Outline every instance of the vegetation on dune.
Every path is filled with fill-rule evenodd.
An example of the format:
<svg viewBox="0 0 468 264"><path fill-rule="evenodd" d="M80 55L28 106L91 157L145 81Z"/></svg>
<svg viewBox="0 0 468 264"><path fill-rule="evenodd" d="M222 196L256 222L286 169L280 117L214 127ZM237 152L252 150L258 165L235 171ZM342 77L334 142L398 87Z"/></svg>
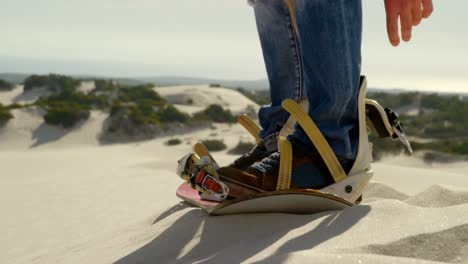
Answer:
<svg viewBox="0 0 468 264"><path fill-rule="evenodd" d="M250 151L254 148L255 144L251 142L239 141L237 145L233 148L228 151L229 154L236 155L241 155L246 153Z"/></svg>
<svg viewBox="0 0 468 264"><path fill-rule="evenodd" d="M145 104L139 104L141 105L133 104L126 104L118 102L114 102L114 104L111 109L110 114L111 119L115 117L122 117L127 119L131 121L134 125L138 126L149 125L160 125L160 120L156 112L151 105Z"/></svg>
<svg viewBox="0 0 468 264"><path fill-rule="evenodd" d="M227 147L225 143L221 140L213 139L215 140L208 139L206 140L202 140L202 142L206 147L209 151L221 151L226 149Z"/></svg>
<svg viewBox="0 0 468 264"><path fill-rule="evenodd" d="M407 135L412 138L411 142L415 151L432 151L454 155L468 155L468 121L468 96L428 94L418 92L398 93L375 92L369 91L367 97L378 101L382 106L391 108L400 114L400 119L405 126ZM381 159L385 155L396 155L402 153L407 153L404 146L397 140L382 139L373 133L370 136L370 141L374 144L373 151L375 160ZM262 91L249 91L242 88L237 88L237 90L247 97L261 105L270 104L268 90ZM431 143L420 143L417 139L431 139ZM413 113L407 112L411 109Z"/></svg>
<svg viewBox="0 0 468 264"><path fill-rule="evenodd" d="M5 80L1 79L0 80L0 91L8 91L13 89L14 87L15 86L11 83Z"/></svg>
<svg viewBox="0 0 468 264"><path fill-rule="evenodd" d="M41 97L37 100L36 104L40 106L46 107L52 107L57 105L70 104L76 104L82 106L86 106L89 108L94 102L94 96L89 96L83 93L70 88L64 88L59 92L58 92L46 97Z"/></svg>
<svg viewBox="0 0 468 264"><path fill-rule="evenodd" d="M222 123L234 123L238 120L237 119L234 115L233 116L230 110L226 110L221 106L217 104L214 104L209 106L204 110L200 112L194 114L193 119L198 120L204 120Z"/></svg>
<svg viewBox="0 0 468 264"><path fill-rule="evenodd" d="M138 85L123 85L115 81L98 79L94 80L95 88L87 94L78 90L81 81L68 76L54 74L47 75L32 75L24 80L24 91L28 91L38 88L45 88L50 91L48 95L40 98L34 103L25 105L15 104L4 106L0 105L0 126L5 124L12 118L11 109L27 107L34 105L42 108L47 111L43 118L48 124L71 128L81 121L88 119L92 109L110 112L104 133L115 133L121 135L134 135L145 134L145 136L136 138L150 138L162 131L177 127L183 131L184 124L191 125L202 122L236 123L236 117L228 110L217 104L210 105L204 110L194 114L193 117L179 111L155 91L152 84ZM367 97L377 100L382 106L391 108L400 114L400 119L405 126L415 151L425 151L428 160L433 160L435 153L445 153L449 155L468 155L468 96L428 94L414 92L397 94L370 91ZM388 154L394 154L405 153L404 146L395 140L381 139L372 132L370 139L374 145L373 149L375 158L379 159ZM270 104L269 91L250 91L237 87L238 91L260 105ZM221 140L208 140L204 143L213 151L225 150L226 146ZM249 151L254 145L246 142L239 142L238 146L232 149L230 153L240 154ZM14 86L10 83L0 79L0 90L11 90ZM211 87L219 87L214 83ZM194 104L190 100L186 104Z"/></svg>
<svg viewBox="0 0 468 264"><path fill-rule="evenodd" d="M71 128L79 122L88 119L90 115L90 110L94 108L103 109L107 106L108 102L105 96L100 96L84 94L83 92L77 91L72 87L61 87L59 91L45 98L40 98L36 101L36 105L44 108L47 112L44 116L44 121L48 124L55 125L59 125L65 128Z"/></svg>
<svg viewBox="0 0 468 264"><path fill-rule="evenodd" d="M162 122L168 123L175 122L186 122L189 118L189 116L179 111L173 106L167 103L167 101L152 89L152 85L140 85L136 86L119 88L118 92L118 96L116 100L114 100L111 110L111 117L118 115L126 115L134 124L139 126L144 125L158 125Z"/></svg>
<svg viewBox="0 0 468 264"><path fill-rule="evenodd" d="M182 142L181 140L177 138L172 138L174 139L170 139L164 143L167 145L170 146L180 145Z"/></svg>
<svg viewBox="0 0 468 264"><path fill-rule="evenodd" d="M110 109L110 115L107 124L106 135L116 134L125 135L130 137L139 139L150 138L159 133L168 130L170 124L175 123L179 124L189 122L190 116L179 111L156 92L153 89L153 85L139 85L135 86L120 86L112 93L116 96L112 101L112 105Z"/></svg>
<svg viewBox="0 0 468 264"><path fill-rule="evenodd" d="M247 90L241 87L240 87L236 89L236 90L251 100L259 105L267 105L271 103L270 96L270 94L268 90L252 91Z"/></svg>
<svg viewBox="0 0 468 264"><path fill-rule="evenodd" d="M171 105L167 105L161 109L158 114L159 114L160 120L167 123L176 122L184 123L188 121L190 119L189 115L181 112Z"/></svg>
<svg viewBox="0 0 468 264"><path fill-rule="evenodd" d="M137 104L142 103L146 104L150 104L154 106L161 106L167 104L166 100L153 90L153 84L147 84L145 85L141 85L125 87L121 87L119 90L119 95L118 99L122 102L132 102Z"/></svg>
<svg viewBox="0 0 468 264"><path fill-rule="evenodd" d="M421 109L418 116L406 117L408 125L408 132L419 137L428 138L439 138L437 139L467 137L468 133L468 105L468 100L459 96L441 96L434 94L428 94L421 97Z"/></svg>
<svg viewBox="0 0 468 264"><path fill-rule="evenodd" d="M410 140L415 151L432 151L454 155L468 155L468 113L468 101L466 97L433 94L411 93L394 94L376 93L371 93L369 97L377 99L381 105L391 107L396 110L411 106L416 107L416 113L409 114L404 112L401 113L400 119L405 126L407 135L414 140ZM394 154L401 153L404 149L403 145L387 139L379 139L371 134L371 140L374 144L374 156L379 158L385 154ZM419 139L430 139L431 141L423 143Z"/></svg>
<svg viewBox="0 0 468 264"><path fill-rule="evenodd" d="M380 160L386 155L397 155L401 153L407 153L404 145L400 143L401 142L397 139L380 138L375 134L377 133L371 133L369 136L369 141L372 142L373 146L372 151L374 161L376 161Z"/></svg>
<svg viewBox="0 0 468 264"><path fill-rule="evenodd" d="M421 95L422 94L417 92L399 93L395 94L382 92L368 92L367 97L373 99L377 101L383 106L395 109L406 106L416 103L419 99Z"/></svg>
<svg viewBox="0 0 468 264"><path fill-rule="evenodd" d="M56 105L48 109L46 114L44 116L44 121L48 124L61 126L65 128L71 128L75 126L80 121L88 119L90 115L89 109L83 107L77 104L64 104L62 105Z"/></svg>
<svg viewBox="0 0 468 264"><path fill-rule="evenodd" d="M221 84L213 83L208 85L210 86L208 87L213 88L218 88L222 87Z"/></svg>
<svg viewBox="0 0 468 264"><path fill-rule="evenodd" d="M80 81L70 77L62 75L54 74L47 75L32 75L25 79L23 83L24 85L24 91L29 91L38 88L45 88L53 92L59 92L63 89L74 89L80 85Z"/></svg>
<svg viewBox="0 0 468 264"><path fill-rule="evenodd" d="M44 108L47 112L44 118L45 122L52 125L60 125L66 128L71 128L79 122L90 117L90 109L110 110L110 117L113 123L118 122L130 121L132 126L138 126L159 125L163 122L185 122L189 119L188 115L179 112L162 97L153 90L151 85L122 86L112 81L102 80L96 80L96 86L94 90L87 94L77 90L77 81L69 77L65 77L56 75L38 76L28 78L29 82L37 85L38 83L46 84L48 88L53 87L53 93L46 97L40 98L35 104ZM117 130L118 125L112 124L113 131ZM50 86L51 82L55 86Z"/></svg>
<svg viewBox="0 0 468 264"><path fill-rule="evenodd" d="M0 102L0 127L4 126L9 120L13 118L13 116L10 112L10 109L8 107L4 107Z"/></svg>
<svg viewBox="0 0 468 264"><path fill-rule="evenodd" d="M422 143L414 142L413 147L415 151L422 150L429 150L455 155L468 155L468 139L444 139L446 140L435 141L426 143Z"/></svg>
<svg viewBox="0 0 468 264"><path fill-rule="evenodd" d="M94 81L95 87L91 93L106 92L112 92L116 90L119 86L119 85L116 81L110 80L99 79L95 79Z"/></svg>

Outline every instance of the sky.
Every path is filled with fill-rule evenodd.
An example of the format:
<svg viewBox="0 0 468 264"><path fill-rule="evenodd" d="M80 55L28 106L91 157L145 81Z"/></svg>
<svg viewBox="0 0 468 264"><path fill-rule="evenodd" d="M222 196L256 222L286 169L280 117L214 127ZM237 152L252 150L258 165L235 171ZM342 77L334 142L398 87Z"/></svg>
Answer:
<svg viewBox="0 0 468 264"><path fill-rule="evenodd" d="M266 74L252 9L245 0L42 0L0 0L2 14L0 18L0 72L84 74L126 77L153 76L183 76L222 79L264 79ZM434 1L435 9L434 15L414 30L412 42L393 48L387 41L383 0L363 0L364 25L363 44L363 74L367 75L371 86L386 88L399 88L442 91L468 92L468 5L466 0Z"/></svg>

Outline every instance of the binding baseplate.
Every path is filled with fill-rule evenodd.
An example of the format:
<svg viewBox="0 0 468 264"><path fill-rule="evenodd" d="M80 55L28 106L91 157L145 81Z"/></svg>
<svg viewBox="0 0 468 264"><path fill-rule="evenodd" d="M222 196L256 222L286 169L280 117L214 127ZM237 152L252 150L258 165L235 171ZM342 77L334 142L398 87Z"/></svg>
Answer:
<svg viewBox="0 0 468 264"><path fill-rule="evenodd" d="M229 187L221 181L219 176L215 169L211 158L207 156L199 157L193 153L189 153L178 161L177 174L188 183L191 187L199 192L201 198L205 200L215 201L220 202L226 199L229 193Z"/></svg>

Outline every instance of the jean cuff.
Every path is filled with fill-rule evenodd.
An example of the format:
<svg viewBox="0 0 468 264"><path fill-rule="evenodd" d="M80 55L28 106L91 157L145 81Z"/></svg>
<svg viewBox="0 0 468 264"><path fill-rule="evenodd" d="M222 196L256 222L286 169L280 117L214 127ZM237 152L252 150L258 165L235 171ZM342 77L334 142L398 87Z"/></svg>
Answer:
<svg viewBox="0 0 468 264"><path fill-rule="evenodd" d="M269 153L277 152L278 150L278 142L279 132L277 132L266 136L263 140L264 144L266 148Z"/></svg>
<svg viewBox="0 0 468 264"><path fill-rule="evenodd" d="M248 3L252 6L254 6L256 1L257 0L248 0Z"/></svg>

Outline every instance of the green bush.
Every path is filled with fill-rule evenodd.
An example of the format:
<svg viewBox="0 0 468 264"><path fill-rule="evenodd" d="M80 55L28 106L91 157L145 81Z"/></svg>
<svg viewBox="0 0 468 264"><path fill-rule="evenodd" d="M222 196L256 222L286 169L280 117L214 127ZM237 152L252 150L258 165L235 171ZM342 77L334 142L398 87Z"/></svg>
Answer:
<svg viewBox="0 0 468 264"><path fill-rule="evenodd" d="M112 80L94 79L95 89L91 92L110 92L116 90L119 86L120 85L116 82Z"/></svg>
<svg viewBox="0 0 468 264"><path fill-rule="evenodd" d="M374 133L372 133L369 137L370 142L372 142L373 146L372 150L373 154L374 161L377 161L383 158L386 154L397 155L405 151L405 147L398 141L385 138L384 139L380 138Z"/></svg>
<svg viewBox="0 0 468 264"><path fill-rule="evenodd" d="M237 155L241 155L247 153L252 150L255 146L255 144L250 142L248 142L240 141L237 145L237 146L227 152L230 154Z"/></svg>
<svg viewBox="0 0 468 264"><path fill-rule="evenodd" d="M259 105L267 105L271 103L269 90L250 91L245 89L241 87L237 87L239 88L235 89L246 97L253 101Z"/></svg>
<svg viewBox="0 0 468 264"><path fill-rule="evenodd" d="M48 105L61 104L66 103L70 103L77 104L89 107L94 103L96 97L92 95L88 95L81 92L76 91L73 89L68 87L66 88L65 88L59 92L41 100L42 102L47 104Z"/></svg>
<svg viewBox="0 0 468 264"><path fill-rule="evenodd" d="M128 119L132 121L133 124L137 126L154 125L159 125L160 121L159 117L156 111L154 111L151 105L147 105L143 104L139 105L136 105L132 103L128 103L114 102L113 106L111 107L110 116L112 118L126 116L124 119Z"/></svg>
<svg viewBox="0 0 468 264"><path fill-rule="evenodd" d="M8 91L13 89L14 87L14 85L9 82L2 79L0 79L0 91Z"/></svg>
<svg viewBox="0 0 468 264"><path fill-rule="evenodd" d="M162 122L169 122L167 123L174 122L181 122L183 123L189 120L189 116L188 115L177 110L174 106L170 105L168 105L159 111L158 114Z"/></svg>
<svg viewBox="0 0 468 264"><path fill-rule="evenodd" d="M23 108L23 105L16 103L12 103L14 104L11 104L5 107L6 108L10 110L14 109L18 109Z"/></svg>
<svg viewBox="0 0 468 264"><path fill-rule="evenodd" d="M29 91L36 88L42 88L44 87L54 92L59 92L64 89L69 89L74 90L80 85L80 81L67 76L54 74L50 74L48 75L32 75L25 79L23 83L24 85L24 91Z"/></svg>
<svg viewBox="0 0 468 264"><path fill-rule="evenodd" d="M110 108L111 117L114 117L116 114L128 116L134 125L140 126L153 125L158 125L162 122L186 120L189 117L184 116L174 108L166 107L166 100L153 90L153 85L149 84L145 85L129 86L118 88L118 98L113 101L111 109Z"/></svg>
<svg viewBox="0 0 468 264"><path fill-rule="evenodd" d="M117 101L113 103L110 109L110 116L113 116L120 112L124 111L127 109L121 104L122 103Z"/></svg>
<svg viewBox="0 0 468 264"><path fill-rule="evenodd" d="M401 116L408 128L408 134L415 136L426 138L435 138L440 139L465 137L468 133L468 126L465 125L468 123L468 101L458 96L443 96L435 94L421 95L421 106L424 107L418 116ZM425 110L430 108L430 111Z"/></svg>
<svg viewBox="0 0 468 264"><path fill-rule="evenodd" d="M372 92L372 91L368 93L367 97L378 101L382 106L389 107L393 109L399 108L400 107L409 105L416 102L421 96L421 94L417 92L401 93L394 94L390 93L380 92Z"/></svg>
<svg viewBox="0 0 468 264"><path fill-rule="evenodd" d="M426 143L412 143L414 151L424 150L428 150L435 151L448 154L457 155L468 155L468 139L448 139L444 140L440 140Z"/></svg>
<svg viewBox="0 0 468 264"><path fill-rule="evenodd" d="M183 142L180 139L176 138L174 139L168 139L170 140L166 141L166 145L171 146L173 146L181 144Z"/></svg>
<svg viewBox="0 0 468 264"><path fill-rule="evenodd" d="M44 115L44 119L47 124L53 125L57 125L61 126L65 128L71 128L81 121L89 118L90 114L89 110L78 105L70 104L65 104L60 106L58 105L52 107L48 109L46 115Z"/></svg>
<svg viewBox="0 0 468 264"><path fill-rule="evenodd" d="M434 152L426 152L423 157L424 162L429 163L431 163L435 161L436 159L436 154L435 156Z"/></svg>
<svg viewBox="0 0 468 264"><path fill-rule="evenodd" d="M138 105L140 106L133 106L129 107L130 113L130 119L137 125L159 125L160 123L159 117L155 111L149 109L143 105Z"/></svg>
<svg viewBox="0 0 468 264"><path fill-rule="evenodd" d="M202 140L202 142L206 147L209 151L221 151L226 149L227 147L223 141L221 140Z"/></svg>
<svg viewBox="0 0 468 264"><path fill-rule="evenodd" d="M90 100L92 103L93 107L95 107L99 109L108 109L110 105L110 101L108 96L102 95L94 96L96 95L88 95Z"/></svg>
<svg viewBox="0 0 468 264"><path fill-rule="evenodd" d="M221 105L216 104L214 104L209 106L204 110L200 112L194 114L193 118L197 120L207 120L220 123L235 123L237 119L235 116L233 116L230 110L224 110Z"/></svg>
<svg viewBox="0 0 468 264"><path fill-rule="evenodd" d="M150 102L154 106L161 106L166 104L166 100L157 93L157 92L153 90L153 84L147 84L145 85L140 85L120 88L119 93L119 100L123 102L130 102L141 103L142 101L146 102Z"/></svg>

